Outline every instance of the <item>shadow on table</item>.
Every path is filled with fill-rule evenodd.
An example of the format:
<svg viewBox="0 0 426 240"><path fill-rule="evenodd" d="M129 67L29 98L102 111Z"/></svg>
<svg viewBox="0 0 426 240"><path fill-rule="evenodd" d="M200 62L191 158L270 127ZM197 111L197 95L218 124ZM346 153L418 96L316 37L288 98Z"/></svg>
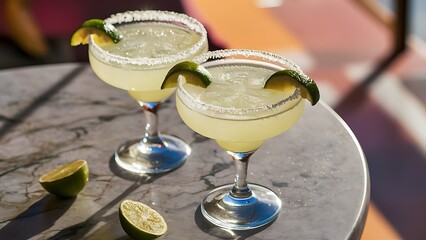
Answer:
<svg viewBox="0 0 426 240"><path fill-rule="evenodd" d="M70 198L64 199L58 198L52 195L48 195L35 203L0 230L0 239L28 239L33 237L52 227L55 223L72 205L76 198ZM118 176L134 182L119 195L84 221L61 230L48 239L60 239L72 237L77 239L85 237L87 239L100 239L101 235L103 240L107 236L108 228L103 228L99 229L87 236L85 235L90 232L96 224L102 221L109 222L114 222L117 218L117 212L106 214L108 212L143 184L152 182L166 174L142 175L131 174L121 169L115 162L114 157L110 158L110 167L114 174ZM126 235L120 238L120 240L129 239ZM111 225L117 225L117 223Z"/></svg>
<svg viewBox="0 0 426 240"><path fill-rule="evenodd" d="M4 121L4 124L0 128L0 139L2 139L5 135L16 127L24 121L28 117L32 115L36 110L42 106L47 102L56 94L62 89L72 82L76 77L86 69L87 65L85 64L80 64L73 69L57 82L37 97L32 100L30 104L11 117L0 116L0 121Z"/></svg>
<svg viewBox="0 0 426 240"><path fill-rule="evenodd" d="M254 235L262 231L270 226L274 221L262 227L260 227L255 229L245 230L233 230L221 228L212 224L204 218L201 212L201 206L198 206L194 216L194 219L198 227L204 232L212 236L214 236L221 239L237 239L242 240Z"/></svg>
<svg viewBox="0 0 426 240"><path fill-rule="evenodd" d="M118 176L135 182L131 185L115 198L113 199L102 208L97 211L86 220L77 224L71 226L67 228L63 229L49 239L60 239L67 238L80 239L84 237L86 239L108 239L109 234L112 229L108 228L112 225L117 225L118 223L110 224L110 226L106 226L103 228L98 229L86 236L99 222L114 222L117 218L118 215L117 210L110 214L106 214L111 210L111 208L115 207L130 194L136 190L142 185L146 183L151 182L158 178L160 176L139 175L135 175L129 174L120 169L116 164L113 155L110 159L109 165L112 172ZM119 238L121 240L128 239L127 235Z"/></svg>
<svg viewBox="0 0 426 240"><path fill-rule="evenodd" d="M56 221L68 210L75 200L75 198L67 198L65 199L56 197L52 195L47 195L36 202L27 209L12 220L4 227L0 231L0 239L28 239L33 237L46 230L53 226Z"/></svg>

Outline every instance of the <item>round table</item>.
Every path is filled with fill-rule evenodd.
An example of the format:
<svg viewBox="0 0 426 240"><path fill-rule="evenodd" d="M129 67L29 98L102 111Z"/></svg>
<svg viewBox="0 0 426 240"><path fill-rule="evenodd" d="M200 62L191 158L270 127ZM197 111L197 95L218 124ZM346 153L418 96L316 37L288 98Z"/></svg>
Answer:
<svg viewBox="0 0 426 240"><path fill-rule="evenodd" d="M200 201L214 187L233 182L234 167L231 159L216 143L193 132L183 123L175 110L174 98L165 102L159 112L161 131L178 136L190 144L192 151L186 163L177 170L161 175L130 175L118 168L113 159L114 150L123 141L143 134L144 119L137 103L128 96L127 92L112 87L98 80L87 63L69 63L2 70L0 76L0 239L82 239L128 239L119 222L118 205L124 198L142 202L157 210L165 219L168 224L168 232L160 239L358 239L364 227L370 191L368 169L361 147L350 129L332 109L322 102L314 107L308 105L300 121L292 128L283 134L267 141L252 157L248 172L248 180L269 187L279 195L283 204L279 217L271 224L261 228L247 231L231 231L218 228L205 221L200 212ZM37 181L41 175L63 164L78 159L87 159L90 170L90 179L83 191L76 198L61 199L48 194Z"/></svg>

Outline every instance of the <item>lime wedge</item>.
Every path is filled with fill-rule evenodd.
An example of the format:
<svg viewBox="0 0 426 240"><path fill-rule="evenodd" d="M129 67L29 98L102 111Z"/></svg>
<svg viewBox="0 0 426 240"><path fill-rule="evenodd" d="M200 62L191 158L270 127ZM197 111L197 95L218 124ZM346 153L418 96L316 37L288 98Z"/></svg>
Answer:
<svg viewBox="0 0 426 240"><path fill-rule="evenodd" d="M75 197L85 186L88 180L89 176L89 170L87 162L84 160L77 160L70 163L66 164L47 173L43 175L39 178L39 182L45 190L59 197Z"/></svg>
<svg viewBox="0 0 426 240"><path fill-rule="evenodd" d="M320 99L320 95L319 90L316 84L312 79L305 75L303 75L293 70L286 69L286 70L279 71L271 75L265 83L264 88L267 89L284 90L290 87L300 87L301 91L301 96L309 101L310 101L311 105L315 105Z"/></svg>
<svg viewBox="0 0 426 240"><path fill-rule="evenodd" d="M122 37L116 28L111 24L106 23L104 20L98 19L91 19L84 22L73 34L71 38L71 46L76 46L82 44L87 44L90 35L94 34L96 36L95 41L98 43L107 43L111 42L116 43L120 41Z"/></svg>
<svg viewBox="0 0 426 240"><path fill-rule="evenodd" d="M170 69L165 78L162 84L161 89L169 88L173 88L177 87L177 83L179 76L183 76L186 82L187 83L191 84L205 88L211 83L211 76L209 72L202 66L196 63L190 61L186 61L177 64Z"/></svg>
<svg viewBox="0 0 426 240"><path fill-rule="evenodd" d="M163 217L157 212L148 206L142 203L130 200L125 200L120 203L119 209L119 217L121 225L124 231L131 237L135 239L154 239L164 234L167 230L167 225Z"/></svg>

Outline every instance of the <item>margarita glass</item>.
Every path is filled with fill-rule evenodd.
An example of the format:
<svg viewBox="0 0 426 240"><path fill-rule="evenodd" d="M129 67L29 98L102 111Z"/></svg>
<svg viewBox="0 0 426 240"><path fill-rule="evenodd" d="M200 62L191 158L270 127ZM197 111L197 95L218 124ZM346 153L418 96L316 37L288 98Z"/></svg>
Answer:
<svg viewBox="0 0 426 240"><path fill-rule="evenodd" d="M296 123L302 114L306 103L302 100L300 87L291 86L283 90L264 89L265 82L273 73L285 69L290 69L303 74L297 66L288 60L270 53L251 50L221 50L206 53L192 60L203 65L211 74L211 84L206 88L198 87L180 80L178 84L176 105L179 113L184 122L192 129L198 133L215 140L234 160L236 172L234 183L216 188L208 194L202 202L201 209L203 216L212 223L223 228L240 230L256 228L272 222L278 215L281 207L281 200L271 189L255 184L247 184L247 170L250 157L265 141L284 132Z"/></svg>
<svg viewBox="0 0 426 240"><path fill-rule="evenodd" d="M190 59L208 50L207 34L205 28L196 20L183 14L164 11L146 11L130 11L113 15L104 22L114 25L123 37L121 41L115 44L111 43L105 44L97 43L96 36L92 35L89 39L89 58L92 69L100 79L113 86L122 89L127 90L131 97L135 99L143 109L146 120L145 133L143 137L125 142L115 151L115 160L119 166L133 173L159 173L169 171L182 165L190 153L190 147L179 138L169 135L158 133L158 124L157 111L161 103L173 94L174 89L167 89L161 90L161 84L167 72L172 66L181 61Z"/></svg>

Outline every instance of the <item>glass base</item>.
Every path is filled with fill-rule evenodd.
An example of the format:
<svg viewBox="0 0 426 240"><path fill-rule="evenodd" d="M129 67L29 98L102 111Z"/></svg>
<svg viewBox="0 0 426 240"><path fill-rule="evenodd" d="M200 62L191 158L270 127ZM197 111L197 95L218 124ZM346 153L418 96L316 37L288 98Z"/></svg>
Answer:
<svg viewBox="0 0 426 240"><path fill-rule="evenodd" d="M170 171L179 167L184 164L191 151L190 147L182 140L173 136L161 134L162 144L154 143L156 144L148 144L143 142L143 139L135 139L127 141L118 148L115 153L115 160L119 166L133 173L139 174L144 173L162 173Z"/></svg>
<svg viewBox="0 0 426 240"><path fill-rule="evenodd" d="M229 194L234 185L230 184L216 188L207 195L201 205L201 211L204 217L213 224L223 228L235 230L245 230L257 228L265 225L275 220L280 212L281 206L281 201L277 195L271 190L265 187L259 185L253 184L248 185L252 192L252 196L245 198L236 198Z"/></svg>

